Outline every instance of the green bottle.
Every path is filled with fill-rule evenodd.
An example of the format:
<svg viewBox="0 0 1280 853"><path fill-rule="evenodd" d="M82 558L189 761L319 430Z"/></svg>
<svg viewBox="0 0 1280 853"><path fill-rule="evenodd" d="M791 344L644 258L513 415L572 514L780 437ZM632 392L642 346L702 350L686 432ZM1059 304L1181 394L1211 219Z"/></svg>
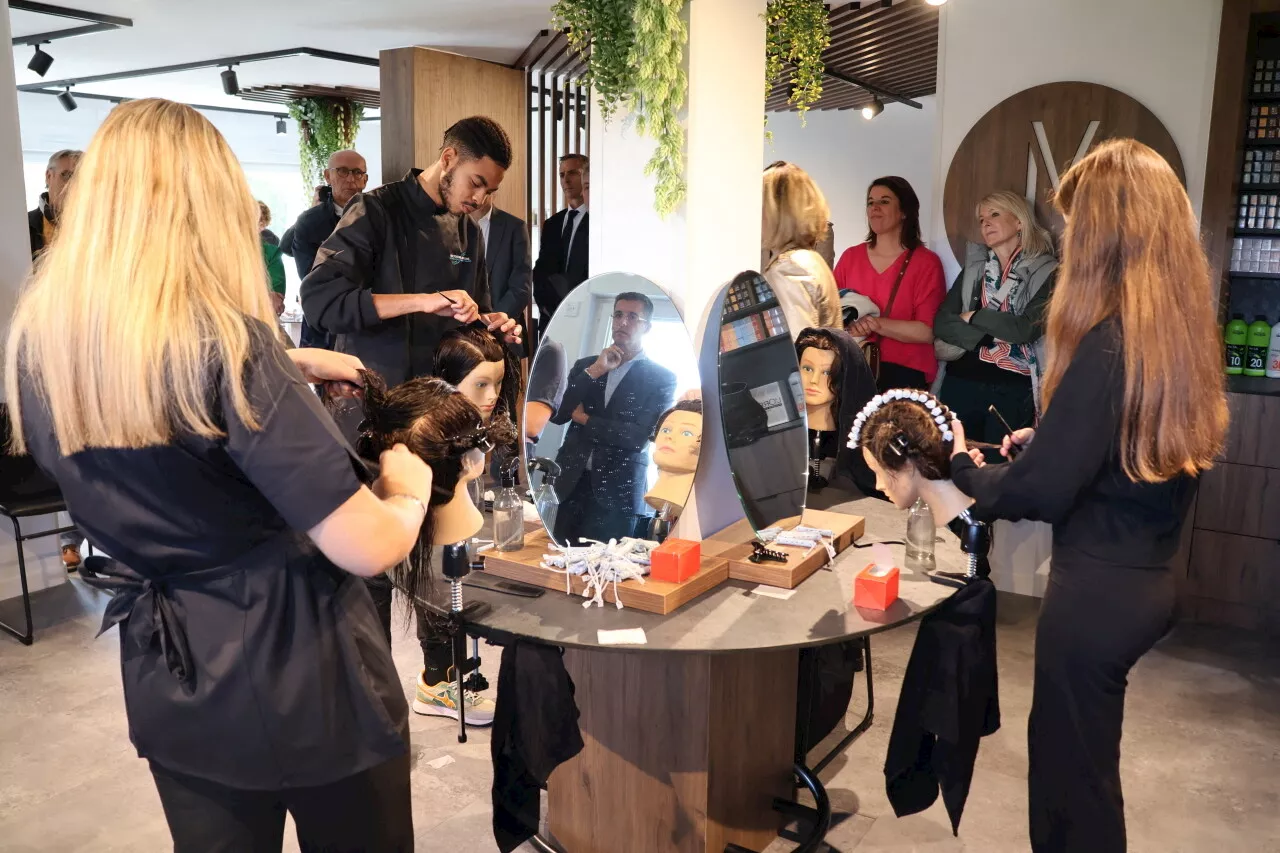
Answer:
<svg viewBox="0 0 1280 853"><path fill-rule="evenodd" d="M1225 371L1227 375L1239 375L1243 372L1245 361L1248 332L1248 326L1244 321L1243 314L1234 314L1226 327L1225 335L1226 351L1226 367Z"/></svg>
<svg viewBox="0 0 1280 853"><path fill-rule="evenodd" d="M1270 336L1271 328L1264 316L1258 315L1248 329L1244 376L1261 377L1266 375L1267 354L1270 342Z"/></svg>

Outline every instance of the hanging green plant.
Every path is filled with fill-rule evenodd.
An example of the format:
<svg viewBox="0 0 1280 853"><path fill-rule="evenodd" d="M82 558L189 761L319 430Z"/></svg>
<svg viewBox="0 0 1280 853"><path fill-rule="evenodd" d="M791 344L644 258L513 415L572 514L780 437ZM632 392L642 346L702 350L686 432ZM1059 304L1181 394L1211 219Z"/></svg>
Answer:
<svg viewBox="0 0 1280 853"><path fill-rule="evenodd" d="M588 70L584 83L592 88L598 100L603 120L607 122L620 110L629 110L634 118L636 131L657 141L656 149L644 172L655 179L655 208L663 218L678 208L685 196L685 134L679 118L687 94L687 77L683 69L683 54L688 35L687 26L680 16L685 0L557 0L552 9L556 25L566 29L571 44L587 62Z"/></svg>
<svg viewBox="0 0 1280 853"><path fill-rule="evenodd" d="M787 79L790 84L789 104L797 108L803 127L807 110L822 97L825 65L822 56L830 44L830 28L826 8L822 0L769 0L765 11L766 31L766 98L780 79Z"/></svg>
<svg viewBox="0 0 1280 853"><path fill-rule="evenodd" d="M300 167L308 199L312 188L323 183L323 174L332 153L353 147L364 109L362 104L343 98L318 97L292 100L288 106L289 114L298 123L299 137Z"/></svg>

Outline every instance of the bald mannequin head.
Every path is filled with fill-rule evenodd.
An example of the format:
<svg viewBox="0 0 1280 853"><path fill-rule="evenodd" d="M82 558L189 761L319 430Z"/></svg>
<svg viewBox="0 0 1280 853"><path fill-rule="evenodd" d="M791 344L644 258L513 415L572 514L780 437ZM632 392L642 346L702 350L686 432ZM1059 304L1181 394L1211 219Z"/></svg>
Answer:
<svg viewBox="0 0 1280 853"><path fill-rule="evenodd" d="M331 187L334 203L341 207L345 206L355 194L364 190L368 180L366 160L354 150L342 150L331 155L324 176L326 183Z"/></svg>

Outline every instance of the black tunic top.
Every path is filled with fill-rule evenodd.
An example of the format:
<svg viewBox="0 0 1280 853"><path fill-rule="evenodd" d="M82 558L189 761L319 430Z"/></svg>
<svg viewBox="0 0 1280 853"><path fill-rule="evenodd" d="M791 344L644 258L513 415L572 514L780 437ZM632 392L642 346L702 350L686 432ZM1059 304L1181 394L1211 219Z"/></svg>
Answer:
<svg viewBox="0 0 1280 853"><path fill-rule="evenodd" d="M1092 329L1082 340L1031 443L1012 463L977 468L966 455L952 459L952 478L958 487L976 500L975 513L987 518L1042 520L1053 524L1053 567L1073 564L1166 568L1177 552L1181 530L1198 481L1184 474L1159 484L1132 482L1122 470L1119 444L1124 392L1124 360L1119 322L1110 318Z"/></svg>
<svg viewBox="0 0 1280 853"><path fill-rule="evenodd" d="M139 754L168 769L239 788L270 789L327 784L404 754L407 707L383 632L363 582L332 565L304 535L360 489L359 462L267 326L252 322L252 349L245 370L246 390L262 428L253 432L236 416L219 369L215 412L227 436L213 441L189 436L146 449L90 449L67 457L59 454L47 408L30 387L23 387L23 425L32 456L59 483L73 519L92 544L117 562L86 565L103 573L97 584L117 587L103 626L119 622L125 699L131 739Z"/></svg>

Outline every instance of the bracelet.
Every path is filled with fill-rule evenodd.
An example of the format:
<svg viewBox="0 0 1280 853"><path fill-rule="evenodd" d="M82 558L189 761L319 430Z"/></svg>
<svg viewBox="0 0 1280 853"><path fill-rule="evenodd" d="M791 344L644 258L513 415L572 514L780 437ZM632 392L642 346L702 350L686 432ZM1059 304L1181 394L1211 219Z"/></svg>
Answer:
<svg viewBox="0 0 1280 853"><path fill-rule="evenodd" d="M386 497L385 500L389 500L399 498L416 503L422 511L424 518L427 514L427 505L420 499L408 493L396 493Z"/></svg>

